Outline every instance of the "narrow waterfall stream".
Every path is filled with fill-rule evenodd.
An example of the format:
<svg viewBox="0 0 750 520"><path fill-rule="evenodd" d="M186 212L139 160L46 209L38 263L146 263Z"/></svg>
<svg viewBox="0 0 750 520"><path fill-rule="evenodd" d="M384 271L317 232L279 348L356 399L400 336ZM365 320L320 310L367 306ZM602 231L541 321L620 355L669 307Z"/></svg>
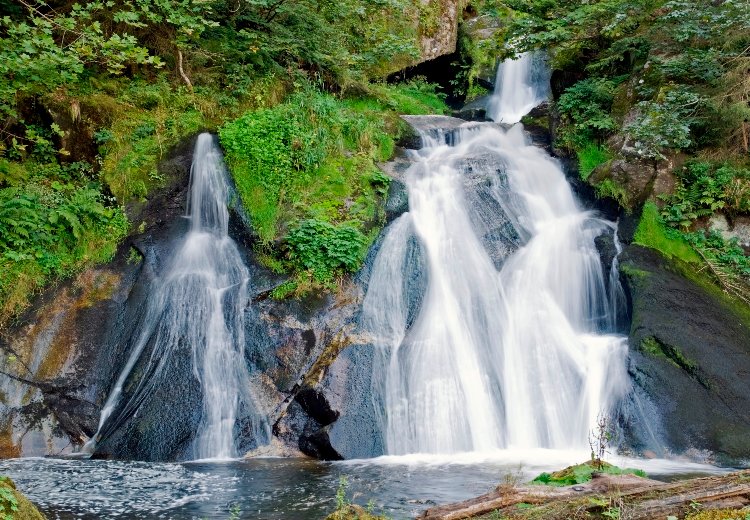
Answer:
<svg viewBox="0 0 750 520"><path fill-rule="evenodd" d="M494 121L500 123L513 124L519 122L523 116L541 103L547 100L550 92L549 85L549 70L544 58L544 54L540 52L524 53L513 60L507 60L499 64L496 77L495 90L488 103L487 116Z"/></svg>
<svg viewBox="0 0 750 520"><path fill-rule="evenodd" d="M148 395L154 382L158 381L165 363L182 344L192 349L193 374L200 383L203 399L202 420L194 441L193 451L195 459L229 459L237 456L234 439L237 415L242 405L254 412L255 439L267 438L268 428L250 389L243 351L245 345L243 311L248 303L247 283L250 275L233 240L228 236L228 222L226 173L221 153L210 134L204 133L197 138L190 178L188 206L189 230L174 253L170 264L154 285L138 337L131 348L130 355L103 407L97 433L84 448L84 452L92 453L103 434L137 411L139 405ZM145 371L125 400L124 389L148 347L150 352Z"/></svg>
<svg viewBox="0 0 750 520"><path fill-rule="evenodd" d="M616 279L606 281L594 239L615 226L578 206L558 162L540 148L530 144L521 124L506 128L490 123L467 123L453 129L440 128L441 118L410 118L422 135L423 148L415 153L415 163L406 174L410 210L391 225L376 259L363 310L363 326L375 337L381 359L374 376L377 406L384 410L381 420L387 454L480 452L508 448L585 448L598 415L609 413L629 388L625 367L626 337L614 334L622 292ZM534 96L547 90L534 86L530 56L503 64L493 102L501 120L514 123L541 100ZM413 283L415 269L426 273L421 295ZM497 247L497 234L506 236Z"/></svg>

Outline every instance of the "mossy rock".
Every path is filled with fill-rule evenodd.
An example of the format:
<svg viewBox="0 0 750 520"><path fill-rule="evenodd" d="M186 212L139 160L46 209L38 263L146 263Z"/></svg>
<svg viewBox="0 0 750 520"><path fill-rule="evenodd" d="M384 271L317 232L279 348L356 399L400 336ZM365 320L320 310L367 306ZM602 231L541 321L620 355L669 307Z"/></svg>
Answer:
<svg viewBox="0 0 750 520"><path fill-rule="evenodd" d="M633 400L626 406L625 418L630 426L626 430L626 443L637 450L660 450L666 445L675 452L691 449L711 450L722 463L730 465L744 458L750 449L750 384L746 375L750 370L750 309L742 301L736 301L711 282L698 264L681 261L678 254L670 258L654 249L632 244L621 253L620 262L625 288L631 302L632 320L629 337L630 353L629 367L638 401ZM652 425L651 430L643 427L644 422ZM653 431L660 437L654 442ZM651 403L643 409L641 403Z"/></svg>
<svg viewBox="0 0 750 520"><path fill-rule="evenodd" d="M385 520L386 517L375 515L369 512L364 508L358 505L350 504L332 513L326 517L326 520Z"/></svg>
<svg viewBox="0 0 750 520"><path fill-rule="evenodd" d="M2 512L6 513L10 512L10 515L13 520L45 520L46 517L40 513L33 503L17 490L13 481L6 477L0 477L0 504L3 508Z"/></svg>
<svg viewBox="0 0 750 520"><path fill-rule="evenodd" d="M600 462L588 461L551 473L543 473L532 480L532 484L537 484L553 486L566 486L585 483L590 481L595 473L601 473L615 475L631 474L645 478L646 474L641 470L627 468L623 469L603 461Z"/></svg>
<svg viewBox="0 0 750 520"><path fill-rule="evenodd" d="M686 520L745 520L750 517L750 508L746 508L742 509L715 509L703 511L686 516Z"/></svg>

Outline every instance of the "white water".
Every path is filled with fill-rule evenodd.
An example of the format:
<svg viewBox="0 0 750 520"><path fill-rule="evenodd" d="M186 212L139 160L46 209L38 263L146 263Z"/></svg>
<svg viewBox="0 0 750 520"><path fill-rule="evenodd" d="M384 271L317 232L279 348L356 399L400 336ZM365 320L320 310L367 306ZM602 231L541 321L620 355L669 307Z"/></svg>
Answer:
<svg viewBox="0 0 750 520"><path fill-rule="evenodd" d="M381 361L373 377L377 408L382 409L382 426L387 454L431 453L436 454L530 448L587 449L589 434L599 414L609 414L629 385L625 369L626 337L610 333L619 304L610 300L594 238L615 226L579 208L558 162L541 149L528 143L521 124L505 130L493 124L470 124L453 132L451 140L423 133L424 146L407 174L410 210L392 224L375 261L363 311L362 325L374 336ZM484 230L475 223L493 221L486 208L467 186L467 176L483 178L496 205L502 208L524 243L503 261L500 270L488 253ZM427 284L414 324L406 326L413 295L409 293L407 259L409 243L415 239L420 243ZM528 108L527 97L502 94L501 114L520 114ZM516 75L514 80L525 89L524 77ZM512 87L505 77L502 90Z"/></svg>
<svg viewBox="0 0 750 520"><path fill-rule="evenodd" d="M494 121L509 124L513 124L519 122L523 116L548 98L549 94L549 76L541 53L524 53L514 60L507 60L498 66L495 91L489 100L487 116Z"/></svg>
<svg viewBox="0 0 750 520"><path fill-rule="evenodd" d="M209 133L199 135L195 148L191 171L188 206L189 230L174 254L171 263L161 278L155 281L140 334L123 369L102 410L97 433L83 450L91 454L109 420L120 421L136 411L139 403L162 374L165 362L179 351L180 345L189 345L192 350L193 375L200 383L203 396L203 410L200 428L194 443L194 454L197 459L227 459L236 457L234 429L241 403L258 412L257 404L252 394L243 353L244 342L243 312L248 303L247 286L249 273L234 242L228 235L228 224L226 172L221 154ZM123 402L123 389L135 366L141 359L147 346L152 346L147 369L127 402ZM256 437L266 434L267 425L256 412Z"/></svg>

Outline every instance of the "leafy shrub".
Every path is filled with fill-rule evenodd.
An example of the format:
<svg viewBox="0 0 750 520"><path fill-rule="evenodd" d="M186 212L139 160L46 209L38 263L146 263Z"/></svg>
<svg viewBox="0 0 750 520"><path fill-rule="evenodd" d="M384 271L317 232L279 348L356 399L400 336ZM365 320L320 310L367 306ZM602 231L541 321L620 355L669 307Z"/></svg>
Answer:
<svg viewBox="0 0 750 520"><path fill-rule="evenodd" d="M706 100L686 87L676 87L668 90L655 101L644 101L637 104L638 118L623 129L634 142L634 146L638 154L643 157L653 159L661 159L665 158L663 151L667 149L685 149L692 145L691 127L698 122L694 115Z"/></svg>
<svg viewBox="0 0 750 520"><path fill-rule="evenodd" d="M335 226L326 222L312 219L300 221L285 239L289 253L289 258L298 270L309 270L317 282L326 282L331 280L334 275L349 271L355 271L361 264L368 240L363 234L353 227L346 225Z"/></svg>
<svg viewBox="0 0 750 520"><path fill-rule="evenodd" d="M44 183L38 182L21 187L0 190L0 303L0 324L25 306L30 296L40 287L49 280L70 274L92 262L107 260L113 255L117 244L127 231L127 221L121 208L107 206L101 192L95 187L83 187L58 182Z"/></svg>
<svg viewBox="0 0 750 520"><path fill-rule="evenodd" d="M726 164L720 166L704 161L693 161L677 172L678 180L675 194L663 198L667 203L662 215L667 223L687 229L699 218L711 215L718 210L723 210L732 215L750 211L750 170L739 168Z"/></svg>
<svg viewBox="0 0 750 520"><path fill-rule="evenodd" d="M738 244L736 239L726 240L719 232L713 231L708 232L699 231L691 233L685 233L684 235L688 242L694 247L717 262L722 266L737 274L750 280L750 259Z"/></svg>
<svg viewBox="0 0 750 520"><path fill-rule="evenodd" d="M376 194L383 194L383 177L374 174L376 161L388 160L394 149L394 137L401 129L398 113L412 108L421 113L445 110L445 105L433 86L418 82L394 86L374 85L371 94L342 100L310 87L289 97L285 102L273 107L249 112L238 119L224 125L219 132L228 163L243 203L261 240L268 245L282 235L288 222L310 217L335 223L347 221L359 229L373 219Z"/></svg>
<svg viewBox="0 0 750 520"><path fill-rule="evenodd" d="M559 132L558 138L561 145L571 149L583 148L590 143L600 141L607 135L617 128L616 122L610 114L612 103L614 99L614 91L619 81L602 78L589 78L580 81L565 91L560 97L557 104L563 125Z"/></svg>

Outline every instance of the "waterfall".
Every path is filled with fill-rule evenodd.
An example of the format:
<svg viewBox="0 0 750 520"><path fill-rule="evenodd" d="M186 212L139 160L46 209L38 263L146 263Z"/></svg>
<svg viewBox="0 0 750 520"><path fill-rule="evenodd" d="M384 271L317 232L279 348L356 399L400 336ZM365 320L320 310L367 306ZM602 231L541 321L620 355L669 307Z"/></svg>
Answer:
<svg viewBox="0 0 750 520"><path fill-rule="evenodd" d="M410 119L423 135L423 144L406 175L410 210L391 224L375 259L360 323L373 337L378 358L372 382L387 454L466 452L513 448L587 448L589 434L600 413L608 414L629 387L625 368L626 338L613 332L619 306L609 298L614 281L606 280L594 239L602 233L611 232L615 225L579 208L558 162L541 149L530 144L520 123L506 130L495 124L466 123L456 129L436 133L430 117ZM504 76L499 88L499 114L517 120L533 105L530 96L513 95L513 87L527 89L530 68L522 60L503 64ZM425 273L425 283L415 288L415 269Z"/></svg>
<svg viewBox="0 0 750 520"><path fill-rule="evenodd" d="M549 75L543 53L524 53L514 60L507 60L499 65L496 76L495 91L489 100L487 116L494 121L509 124L518 123L524 115L548 98L549 94Z"/></svg>
<svg viewBox="0 0 750 520"><path fill-rule="evenodd" d="M199 459L226 459L236 457L234 433L238 411L242 405L255 410L254 435L261 439L266 433L267 427L251 390L243 352L245 343L244 336L243 311L248 304L247 284L250 276L235 243L228 235L228 223L226 171L221 153L210 134L204 133L197 138L191 170L188 203L189 230L176 249L164 273L154 282L140 330L131 348L130 355L106 401L101 413L97 434L84 446L84 451L92 453L105 430L116 426L135 413L155 382L159 380L166 360L183 344L192 349L193 376L199 381L203 399L201 424L194 441L194 456ZM127 396L124 400L126 384L134 374L136 363L145 363L147 368ZM150 353L147 360L142 359L148 349Z"/></svg>

